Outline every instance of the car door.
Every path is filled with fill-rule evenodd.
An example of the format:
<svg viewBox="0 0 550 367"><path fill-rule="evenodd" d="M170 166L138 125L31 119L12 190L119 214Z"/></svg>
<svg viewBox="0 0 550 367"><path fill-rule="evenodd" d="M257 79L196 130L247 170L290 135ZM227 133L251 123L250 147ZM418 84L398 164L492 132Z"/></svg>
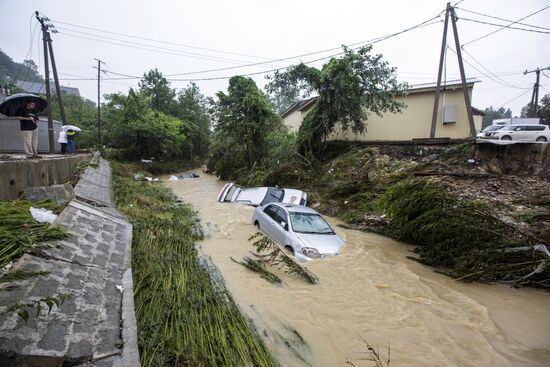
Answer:
<svg viewBox="0 0 550 367"><path fill-rule="evenodd" d="M285 245L287 241L288 231L288 218L285 210L275 205L276 214L272 237L281 245Z"/></svg>
<svg viewBox="0 0 550 367"><path fill-rule="evenodd" d="M275 205L269 205L263 209L262 217L262 221L260 223L260 228L269 236L274 239L275 239L274 233L277 226L280 226L276 222L277 213Z"/></svg>
<svg viewBox="0 0 550 367"><path fill-rule="evenodd" d="M529 133L527 130L527 126L518 126L514 131L513 140L522 141L529 140L529 136L528 138Z"/></svg>

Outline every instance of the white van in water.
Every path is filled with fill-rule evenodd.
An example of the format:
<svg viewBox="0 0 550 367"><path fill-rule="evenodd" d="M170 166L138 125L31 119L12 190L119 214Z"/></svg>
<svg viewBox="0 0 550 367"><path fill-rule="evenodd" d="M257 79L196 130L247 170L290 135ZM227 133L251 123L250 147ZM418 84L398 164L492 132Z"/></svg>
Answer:
<svg viewBox="0 0 550 367"><path fill-rule="evenodd" d="M291 204L301 205L305 206L307 203L307 194L302 191L294 189L283 189L275 187L265 187L243 188L234 183L226 183L218 195L217 200L219 202L234 202L254 206L265 205L272 202L279 202Z"/></svg>

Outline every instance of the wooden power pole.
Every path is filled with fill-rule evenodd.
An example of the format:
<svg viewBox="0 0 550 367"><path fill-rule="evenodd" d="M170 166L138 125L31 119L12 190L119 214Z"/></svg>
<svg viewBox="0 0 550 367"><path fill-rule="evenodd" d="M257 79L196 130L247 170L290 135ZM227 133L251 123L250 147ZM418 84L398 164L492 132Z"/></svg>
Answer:
<svg viewBox="0 0 550 367"><path fill-rule="evenodd" d="M529 73L536 73L536 81L534 85L533 90L531 101L531 108L533 108L533 116L529 116L531 117L535 117L536 118L538 114L538 99L539 95L540 77L540 72L546 70L550 70L550 66L542 69L538 68L534 70L528 71L527 69L524 73L525 76Z"/></svg>
<svg viewBox="0 0 550 367"><path fill-rule="evenodd" d="M101 148L102 141L101 138L101 129L100 108L100 84L101 72L102 72L101 68L101 64L105 65L105 63L99 59L96 58L97 63L97 67L93 67L98 70L97 85L97 117L98 139L98 143Z"/></svg>
<svg viewBox="0 0 550 367"><path fill-rule="evenodd" d="M445 21L441 51L437 83L430 134L430 138L435 138L436 125L439 108L439 97L441 89L441 81L446 43L448 23L449 17L450 17L454 35L455 44L460 72L464 98L467 112L470 134L470 138L474 139L476 133L473 118L470 98L468 92L462 57L456 22L456 14L454 9L449 2L447 5L445 16Z"/></svg>
<svg viewBox="0 0 550 367"><path fill-rule="evenodd" d="M50 153L54 153L54 135L53 120L51 106L51 93L49 75L49 60L51 60L52 69L56 91L56 97L59 108L61 118L63 126L67 124L66 116L64 108L55 60L50 32L57 33L57 32L51 23L48 23L49 19L40 15L36 10L35 15L41 26L43 37L44 58L45 72L45 77L46 93L48 105L47 107L48 121L48 129L49 147Z"/></svg>
<svg viewBox="0 0 550 367"><path fill-rule="evenodd" d="M53 120L51 106L51 95L49 75L48 50L48 43L49 35L47 30L47 26L44 18L40 17L38 12L39 11L35 12L37 18L41 25L43 36L44 63L45 73L45 80L47 103L48 128L49 152L53 154L55 152L54 145L54 137Z"/></svg>

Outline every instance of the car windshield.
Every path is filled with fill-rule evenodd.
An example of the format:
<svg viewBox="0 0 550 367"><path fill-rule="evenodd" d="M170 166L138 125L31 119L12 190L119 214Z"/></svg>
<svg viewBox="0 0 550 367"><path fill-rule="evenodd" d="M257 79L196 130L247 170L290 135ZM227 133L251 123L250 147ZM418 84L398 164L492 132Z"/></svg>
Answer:
<svg viewBox="0 0 550 367"><path fill-rule="evenodd" d="M290 212L290 219L294 232L302 233L317 234L334 234L333 230L323 218L318 214L313 213L295 212Z"/></svg>
<svg viewBox="0 0 550 367"><path fill-rule="evenodd" d="M500 129L504 126L502 125L491 125L493 126L489 126L483 131L486 132L495 131Z"/></svg>
<svg viewBox="0 0 550 367"><path fill-rule="evenodd" d="M235 191L239 189L240 187L237 185L233 185L229 190L225 197L225 198L224 202L230 202L232 198L235 193Z"/></svg>
<svg viewBox="0 0 550 367"><path fill-rule="evenodd" d="M267 192L266 195L261 203L261 205L263 205L274 202L280 202L283 200L284 196L284 190L277 188L273 187L269 187Z"/></svg>

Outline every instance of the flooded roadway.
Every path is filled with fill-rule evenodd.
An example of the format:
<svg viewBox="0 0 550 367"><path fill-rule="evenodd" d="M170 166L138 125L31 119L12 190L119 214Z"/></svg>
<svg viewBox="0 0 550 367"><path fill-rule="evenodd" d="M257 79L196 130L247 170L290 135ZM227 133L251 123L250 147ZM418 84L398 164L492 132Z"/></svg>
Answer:
<svg viewBox="0 0 550 367"><path fill-rule="evenodd" d="M232 260L247 256L253 248L246 240L256 231L251 223L254 207L218 203L215 198L224 183L197 170L201 178L166 182L181 199L191 203L199 213L208 236L202 244L203 251L221 271L227 287L243 312L252 320L281 366L345 366L347 357L358 366L372 366L373 362L361 360L367 356L364 341L379 347L382 355L386 354L387 344L391 346L391 366L550 366L550 293L527 289L513 289L508 286L459 283L407 258L413 247L378 235L335 227L336 232L347 241L340 255L332 258L308 262L307 267L321 279L319 285L311 285L300 279L274 270L284 281L284 286L274 286ZM333 226L339 222L335 219L327 218Z"/></svg>

